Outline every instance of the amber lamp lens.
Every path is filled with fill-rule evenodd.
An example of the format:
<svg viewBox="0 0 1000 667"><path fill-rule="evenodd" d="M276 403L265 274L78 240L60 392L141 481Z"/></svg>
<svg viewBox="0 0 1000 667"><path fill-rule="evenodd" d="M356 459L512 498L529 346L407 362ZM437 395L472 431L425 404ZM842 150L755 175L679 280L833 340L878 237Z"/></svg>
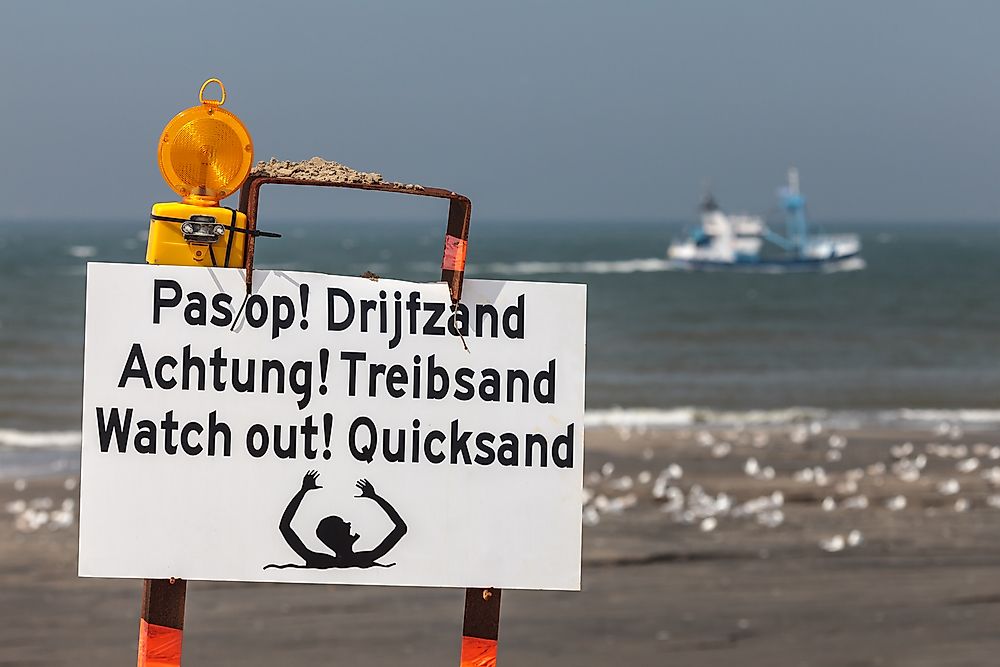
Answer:
<svg viewBox="0 0 1000 667"><path fill-rule="evenodd" d="M183 111L171 120L164 130L159 144L158 159L161 172L168 185L187 201L199 203L216 203L238 189L251 170L253 155L252 141L244 125L236 116L216 106L202 105Z"/></svg>

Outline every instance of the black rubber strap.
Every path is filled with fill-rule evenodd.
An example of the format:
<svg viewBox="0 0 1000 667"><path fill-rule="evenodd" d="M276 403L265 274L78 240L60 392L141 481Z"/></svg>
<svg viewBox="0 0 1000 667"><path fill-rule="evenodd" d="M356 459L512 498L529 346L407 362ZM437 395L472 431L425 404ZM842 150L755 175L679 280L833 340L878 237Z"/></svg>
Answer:
<svg viewBox="0 0 1000 667"><path fill-rule="evenodd" d="M282 237L280 233L269 232L260 230L250 230L238 227L234 224L226 225L217 222L214 224L220 224L224 229L239 233L251 235L255 237L278 238ZM191 222L191 219L184 219L165 216L151 215L151 219L160 221L180 223Z"/></svg>
<svg viewBox="0 0 1000 667"><path fill-rule="evenodd" d="M161 216L153 214L150 215L151 219L160 221L171 222L183 223L189 221L189 219L184 219L165 216Z"/></svg>
<svg viewBox="0 0 1000 667"><path fill-rule="evenodd" d="M224 266L228 268L230 260L234 237L234 234L229 234L227 238L226 250L224 260ZM232 214L231 219L231 226L236 227L237 210L229 208Z"/></svg>

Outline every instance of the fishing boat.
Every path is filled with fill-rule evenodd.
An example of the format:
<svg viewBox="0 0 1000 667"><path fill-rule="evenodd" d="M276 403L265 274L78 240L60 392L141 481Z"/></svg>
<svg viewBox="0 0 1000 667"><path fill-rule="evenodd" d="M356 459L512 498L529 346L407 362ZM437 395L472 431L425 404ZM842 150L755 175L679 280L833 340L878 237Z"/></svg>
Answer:
<svg viewBox="0 0 1000 667"><path fill-rule="evenodd" d="M700 208L702 222L689 230L683 238L675 240L668 248L668 257L672 268L692 271L725 270L771 272L831 272L864 268L864 261L860 256L860 240L856 234L818 234L811 231L805 212L805 197L800 193L798 171L793 167L788 173L788 183L778 190L778 198L784 214L784 233L779 233L770 228L762 216L727 214L721 210L711 193L707 193Z"/></svg>

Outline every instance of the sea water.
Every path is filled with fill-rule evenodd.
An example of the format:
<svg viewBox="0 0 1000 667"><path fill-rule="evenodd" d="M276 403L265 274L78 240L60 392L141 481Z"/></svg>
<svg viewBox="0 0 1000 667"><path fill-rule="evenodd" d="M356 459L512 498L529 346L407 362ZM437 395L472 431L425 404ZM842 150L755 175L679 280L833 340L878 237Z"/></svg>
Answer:
<svg viewBox="0 0 1000 667"><path fill-rule="evenodd" d="M937 425L948 421L991 427L1000 424L1000 289L997 282L1000 223L885 223L829 224L824 231L860 233L866 268L830 274L691 273L671 271L664 253L682 225L657 222L510 222L473 220L466 277L536 281L581 282L588 284L587 424L630 428L683 427L695 424L783 423L798 420ZM66 221L0 224L0 475L20 474L29 468L60 469L74 465L79 442L86 263L90 261L143 262L146 222L129 223ZM258 240L257 266L353 275L371 271L382 276L420 281L437 280L444 233L443 221L381 222L268 222L266 227L282 233L283 238Z"/></svg>

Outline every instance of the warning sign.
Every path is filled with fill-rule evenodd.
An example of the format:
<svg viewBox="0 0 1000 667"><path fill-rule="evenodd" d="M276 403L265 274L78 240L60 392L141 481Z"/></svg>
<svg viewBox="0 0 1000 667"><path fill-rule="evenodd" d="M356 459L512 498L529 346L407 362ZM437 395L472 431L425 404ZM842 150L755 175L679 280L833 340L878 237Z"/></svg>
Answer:
<svg viewBox="0 0 1000 667"><path fill-rule="evenodd" d="M254 272L254 293L247 299L242 273L236 270L96 263L88 269L79 571L84 576L577 590L580 582L580 498L582 479L586 291L583 285L466 280L462 303L453 308L446 285L275 271Z"/></svg>

